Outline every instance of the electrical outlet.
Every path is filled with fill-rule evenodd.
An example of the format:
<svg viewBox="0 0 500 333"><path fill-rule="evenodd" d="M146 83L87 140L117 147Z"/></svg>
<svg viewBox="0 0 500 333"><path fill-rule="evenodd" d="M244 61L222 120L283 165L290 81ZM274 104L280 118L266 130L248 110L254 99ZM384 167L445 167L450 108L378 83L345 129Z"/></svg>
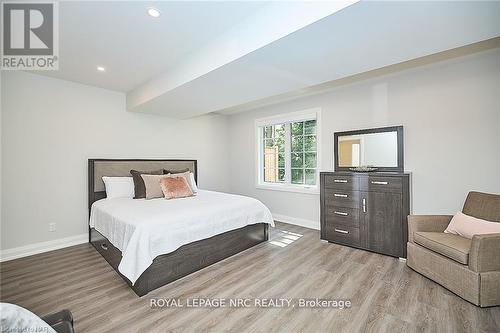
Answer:
<svg viewBox="0 0 500 333"><path fill-rule="evenodd" d="M56 230L56 223L49 223L49 232L55 232Z"/></svg>

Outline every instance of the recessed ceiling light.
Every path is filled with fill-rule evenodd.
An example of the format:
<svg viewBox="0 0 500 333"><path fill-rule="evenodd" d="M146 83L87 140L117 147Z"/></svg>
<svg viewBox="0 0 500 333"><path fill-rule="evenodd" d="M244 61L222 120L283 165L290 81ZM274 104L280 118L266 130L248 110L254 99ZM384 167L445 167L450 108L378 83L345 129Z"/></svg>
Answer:
<svg viewBox="0 0 500 333"><path fill-rule="evenodd" d="M104 68L106 67L98 66L97 67L97 71L101 72L105 72L106 69Z"/></svg>
<svg viewBox="0 0 500 333"><path fill-rule="evenodd" d="M161 13L158 9L153 7L149 7L147 10L148 15L154 18L158 18L161 14Z"/></svg>

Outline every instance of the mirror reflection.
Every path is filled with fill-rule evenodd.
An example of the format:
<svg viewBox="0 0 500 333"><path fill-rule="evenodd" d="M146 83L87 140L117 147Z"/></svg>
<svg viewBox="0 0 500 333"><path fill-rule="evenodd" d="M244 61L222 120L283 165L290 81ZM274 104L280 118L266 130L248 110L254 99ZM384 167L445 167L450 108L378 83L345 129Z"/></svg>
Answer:
<svg viewBox="0 0 500 333"><path fill-rule="evenodd" d="M339 136L338 141L338 152L339 166L344 167L372 166L377 167L398 167L398 152L397 131L392 132L386 132L355 135L343 136Z"/></svg>

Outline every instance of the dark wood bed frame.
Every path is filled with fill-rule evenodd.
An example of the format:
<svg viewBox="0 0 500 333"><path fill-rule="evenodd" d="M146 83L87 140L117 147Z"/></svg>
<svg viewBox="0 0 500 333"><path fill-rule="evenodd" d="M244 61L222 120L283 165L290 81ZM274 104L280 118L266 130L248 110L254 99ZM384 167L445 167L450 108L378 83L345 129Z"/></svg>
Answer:
<svg viewBox="0 0 500 333"><path fill-rule="evenodd" d="M121 251L111 244L109 240L93 228L89 228L89 241L104 258L127 283L138 296L142 296L153 290L192 273L268 240L269 224L260 223L227 232L205 239L184 245L173 252L156 257L151 265L139 278L134 285L117 270L122 257ZM151 171L158 167L158 163L164 163L166 169L184 167L188 164L197 181L197 160L175 160L123 159L88 159L88 165L89 215L92 204L96 201L106 197L106 193L102 190L103 186L100 184L102 175L111 176L127 176L123 170L137 168L143 171ZM107 163L115 165L124 163L122 170L104 171L96 172L96 169L104 165L104 170ZM153 165L145 170L149 161Z"/></svg>

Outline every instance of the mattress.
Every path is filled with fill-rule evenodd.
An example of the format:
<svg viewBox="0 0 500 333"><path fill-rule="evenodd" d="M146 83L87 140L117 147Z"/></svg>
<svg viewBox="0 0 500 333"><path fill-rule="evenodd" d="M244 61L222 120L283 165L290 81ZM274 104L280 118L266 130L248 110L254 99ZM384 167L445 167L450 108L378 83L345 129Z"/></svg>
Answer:
<svg viewBox="0 0 500 333"><path fill-rule="evenodd" d="M274 226L273 218L268 208L258 200L248 197L211 191L199 190L196 196L186 198L167 200L163 198L150 200L121 198L104 199L94 202L91 209L90 226L94 228L104 236L117 248L122 252L122 259L117 269L134 284L140 276L152 263L157 256L172 252L184 245L256 223L266 223Z"/></svg>

